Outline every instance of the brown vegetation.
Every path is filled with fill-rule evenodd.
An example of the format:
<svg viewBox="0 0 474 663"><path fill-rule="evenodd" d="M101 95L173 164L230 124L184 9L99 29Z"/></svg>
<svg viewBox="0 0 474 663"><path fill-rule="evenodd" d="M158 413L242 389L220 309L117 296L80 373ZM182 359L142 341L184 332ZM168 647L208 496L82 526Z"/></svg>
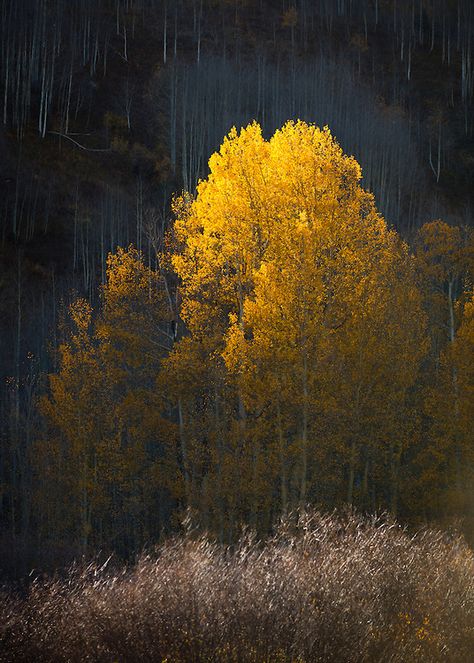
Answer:
<svg viewBox="0 0 474 663"><path fill-rule="evenodd" d="M368 520L353 515L325 516L313 513L287 519L264 545L245 533L234 549L224 547L203 536L184 535L170 540L153 554L143 555L134 568L115 571L93 564L81 569L72 569L66 577L33 582L25 599L3 594L0 606L0 661L165 661L306 662L419 661L468 662L474 648L474 555L461 538L426 529L412 535L392 521L380 518Z"/></svg>

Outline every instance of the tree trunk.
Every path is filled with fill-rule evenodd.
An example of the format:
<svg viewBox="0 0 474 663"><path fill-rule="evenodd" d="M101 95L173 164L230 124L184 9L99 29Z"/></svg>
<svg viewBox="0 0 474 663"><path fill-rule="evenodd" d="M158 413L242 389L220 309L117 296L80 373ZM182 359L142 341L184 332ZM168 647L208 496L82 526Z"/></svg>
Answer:
<svg viewBox="0 0 474 663"><path fill-rule="evenodd" d="M355 471L357 455L357 443L359 435L360 421L360 397L361 385L359 384L357 388L355 407L355 422L354 429L351 441L349 464L349 472L347 494L347 501L351 506L353 502L353 498L355 475Z"/></svg>
<svg viewBox="0 0 474 663"><path fill-rule="evenodd" d="M288 489L287 482L286 453L284 436L282 426L282 419L280 402L278 402L277 409L277 419L279 443L280 461L280 473L281 471L280 485L281 511L283 515L286 515L288 508Z"/></svg>
<svg viewBox="0 0 474 663"><path fill-rule="evenodd" d="M187 449L183 408L181 398L178 402L179 437L182 462L185 491L186 507L190 506L190 500L189 479L188 466Z"/></svg>
<svg viewBox="0 0 474 663"><path fill-rule="evenodd" d="M307 358L305 352L303 360L303 401L302 422L301 445L301 472L300 495L300 502L301 508L305 506L307 491L308 456L308 395L307 372Z"/></svg>

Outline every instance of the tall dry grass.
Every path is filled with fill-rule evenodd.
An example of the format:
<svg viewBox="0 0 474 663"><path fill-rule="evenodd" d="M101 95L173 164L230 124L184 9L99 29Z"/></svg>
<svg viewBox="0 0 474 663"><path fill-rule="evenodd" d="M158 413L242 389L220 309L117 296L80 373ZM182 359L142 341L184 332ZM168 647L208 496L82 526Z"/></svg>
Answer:
<svg viewBox="0 0 474 663"><path fill-rule="evenodd" d="M152 555L143 555L134 568L112 571L95 565L72 569L66 577L33 582L25 598L3 593L0 603L0 661L49 662L74 661L233 662L237 663L292 662L391 662L468 663L474 660L474 555L461 538L426 529L412 535L394 523L383 519L364 519L354 515L331 516L309 513L288 519L271 539L261 545L246 534L232 550L212 542L208 538L189 535L172 539Z"/></svg>

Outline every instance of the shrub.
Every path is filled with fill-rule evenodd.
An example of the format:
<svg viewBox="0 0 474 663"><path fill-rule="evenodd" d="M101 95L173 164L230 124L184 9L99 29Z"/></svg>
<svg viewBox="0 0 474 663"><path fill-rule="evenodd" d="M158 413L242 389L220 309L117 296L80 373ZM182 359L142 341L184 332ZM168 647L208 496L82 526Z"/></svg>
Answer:
<svg viewBox="0 0 474 663"><path fill-rule="evenodd" d="M66 576L34 581L25 597L18 597L4 591L0 599L0 661L118 661L274 663L344 662L437 662L468 663L474 650L474 556L461 537L426 529L412 534L387 518L364 519L353 514L327 516L316 513L304 513L283 521L272 538L262 544L245 532L237 546L228 549L204 536L191 534L171 539L152 554L144 554L133 568L114 571L96 564L70 570Z"/></svg>

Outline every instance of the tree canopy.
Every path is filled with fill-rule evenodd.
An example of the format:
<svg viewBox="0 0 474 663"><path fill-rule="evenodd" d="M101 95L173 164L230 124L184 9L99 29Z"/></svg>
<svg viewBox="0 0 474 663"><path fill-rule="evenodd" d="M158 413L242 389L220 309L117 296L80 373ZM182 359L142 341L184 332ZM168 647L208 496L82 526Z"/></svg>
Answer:
<svg viewBox="0 0 474 663"><path fill-rule="evenodd" d="M56 528L73 528L84 547L119 539L124 549L146 540L159 527L169 527L188 509L223 542L233 542L244 522L264 535L278 516L311 503L331 509L346 504L369 510L386 509L412 519L471 513L463 494L473 468L469 426L472 398L471 342L472 309L470 284L472 235L439 221L426 224L417 235L413 251L378 213L373 195L364 189L358 161L345 154L328 129L291 120L267 139L256 121L241 130L232 129L209 162L209 177L199 182L195 197L186 192L174 199L175 219L155 268L145 266L143 255L131 246L110 255L98 312L81 298L70 308L71 328L59 350L59 372L50 376L50 395L42 400L49 426L39 457L51 476L61 475L57 496L69 486L67 506L56 499Z"/></svg>

